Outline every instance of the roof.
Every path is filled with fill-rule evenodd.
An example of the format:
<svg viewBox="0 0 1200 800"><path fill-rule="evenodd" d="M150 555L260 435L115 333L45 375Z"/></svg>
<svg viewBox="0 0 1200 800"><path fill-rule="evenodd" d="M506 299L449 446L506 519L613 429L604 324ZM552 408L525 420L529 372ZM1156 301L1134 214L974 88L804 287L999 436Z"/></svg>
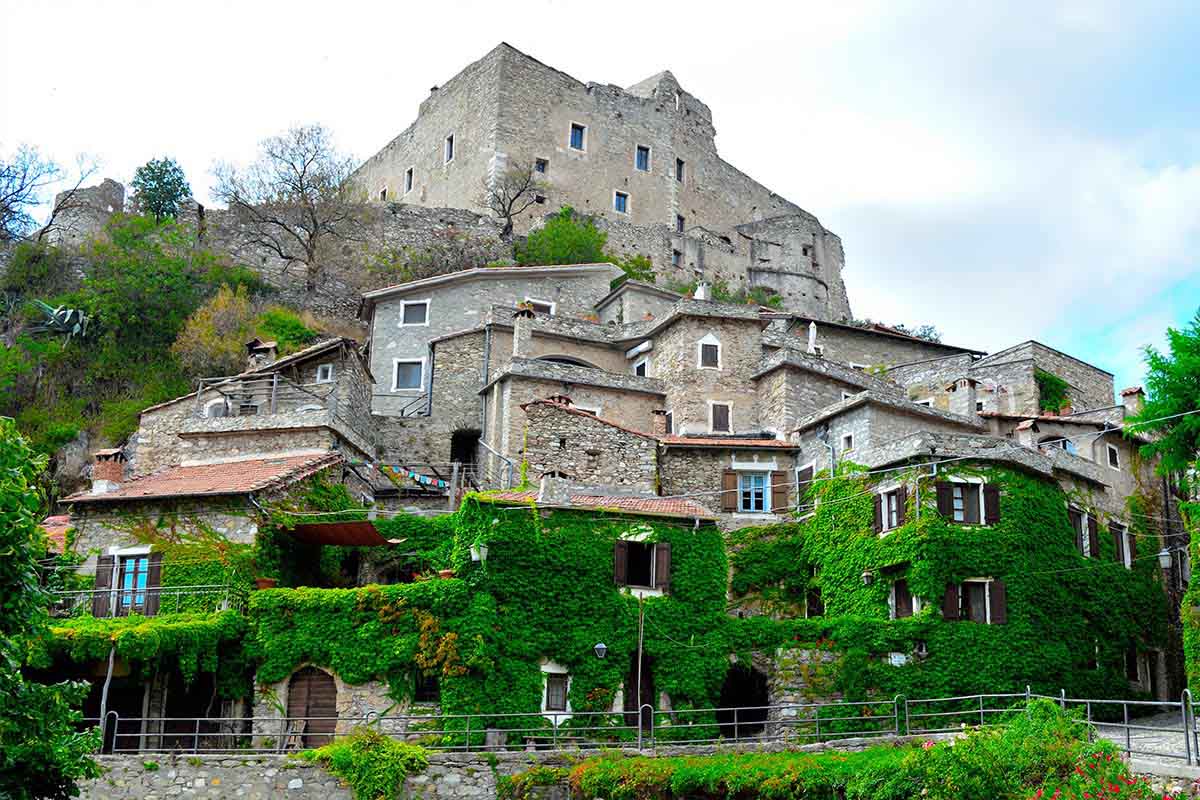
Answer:
<svg viewBox="0 0 1200 800"><path fill-rule="evenodd" d="M66 533L71 527L71 515L53 515L45 518L40 525L47 535L51 550L60 553L65 552L66 546Z"/></svg>
<svg viewBox="0 0 1200 800"><path fill-rule="evenodd" d="M625 341L649 338L681 317L695 317L752 321L765 328L770 322L761 315L758 306L702 300L684 297L675 303L666 315L659 319L626 323L618 328L614 338L619 341Z"/></svg>
<svg viewBox="0 0 1200 800"><path fill-rule="evenodd" d="M507 368L495 375L490 382L479 390L479 394L486 393L495 384L509 377L521 377L565 383L589 385L625 391L638 392L663 396L666 392L664 383L657 379L608 371L600 369L547 361L535 358L529 359L514 357Z"/></svg>
<svg viewBox="0 0 1200 800"><path fill-rule="evenodd" d="M815 322L819 327L824 326L899 339L947 350L985 355L985 351L971 349L928 340L902 333L892 328L874 323L866 327L836 322L800 315L790 315L791 319L804 324Z"/></svg>
<svg viewBox="0 0 1200 800"><path fill-rule="evenodd" d="M1030 339L986 356L976 363L980 365L997 363L1001 357L1013 351L1028 345L1033 345L1055 353L1063 357L1101 373L1112 377L1112 373L1097 366L1057 349L1036 340Z"/></svg>
<svg viewBox="0 0 1200 800"><path fill-rule="evenodd" d="M476 280L488 280L517 277L526 278L544 275L560 277L571 274L593 274L599 272L609 272L614 278L623 273L620 268L610 263L592 263L588 264L564 265L487 267L463 270L393 285L363 293L363 309L368 308L378 301L386 298L439 287L448 284Z"/></svg>
<svg viewBox="0 0 1200 800"><path fill-rule="evenodd" d="M571 508L601 510L643 516L673 517L709 519L715 518L712 512L691 500L676 498L644 497L632 496L571 494ZM537 491L515 492L496 492L481 496L481 500L503 503L528 503L537 500Z"/></svg>
<svg viewBox="0 0 1200 800"><path fill-rule="evenodd" d="M382 536L371 521L340 521L296 524L290 531L294 539L307 544L345 546L379 546L399 543L404 540L388 540Z"/></svg>
<svg viewBox="0 0 1200 800"><path fill-rule="evenodd" d="M800 445L784 440L765 438L757 438L730 436L676 435L665 435L657 437L661 443L667 446L695 447L746 448L765 448L798 449Z"/></svg>
<svg viewBox="0 0 1200 800"><path fill-rule="evenodd" d="M799 420L792 431L800 432L808 429L825 420L863 405L870 404L886 406L905 413L939 419L944 422L956 423L968 428L983 429L983 424L967 417L947 412L914 402L905 398L871 391L864 391L811 413Z"/></svg>
<svg viewBox="0 0 1200 800"><path fill-rule="evenodd" d="M795 368L819 375L863 389L898 394L902 392L900 387L890 382L844 364L798 350L789 343L786 338L772 335L768 333L763 336L763 345L777 345L781 349L764 358L752 378L757 379L781 368Z"/></svg>
<svg viewBox="0 0 1200 800"><path fill-rule="evenodd" d="M612 302L622 294L634 290L659 297L666 300L677 301L684 298L682 294L646 282L634 280L625 280L615 287L604 297L595 303L593 307L597 309L601 309Z"/></svg>
<svg viewBox="0 0 1200 800"><path fill-rule="evenodd" d="M264 490L281 488L344 461L340 453L325 451L298 455L250 459L168 467L146 476L119 484L115 490L100 494L78 493L63 500L68 503L105 503L186 497L242 495Z"/></svg>
<svg viewBox="0 0 1200 800"><path fill-rule="evenodd" d="M1142 386L1130 386L1120 391L1120 396L1124 397L1131 395L1144 393L1144 390Z"/></svg>

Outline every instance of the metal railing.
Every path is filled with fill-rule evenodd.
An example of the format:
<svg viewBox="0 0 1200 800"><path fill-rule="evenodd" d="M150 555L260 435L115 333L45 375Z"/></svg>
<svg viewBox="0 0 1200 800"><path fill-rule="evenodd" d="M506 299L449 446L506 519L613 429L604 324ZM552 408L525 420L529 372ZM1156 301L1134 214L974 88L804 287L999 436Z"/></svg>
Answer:
<svg viewBox="0 0 1200 800"><path fill-rule="evenodd" d="M656 710L645 704L638 710L615 712L536 712L492 714L439 714L430 709L413 713L332 717L145 718L108 713L102 726L105 752L183 752L188 753L279 752L317 747L362 726L437 751L477 752L622 748L649 749L773 743L801 745L850 739L944 735L1002 723L1006 714L1020 712L1032 698L1050 699L1065 709L1078 708L1090 725L1088 735L1112 740L1126 755L1182 761L1192 766L1200 760L1200 733L1190 692L1185 691L1179 702L1083 699L1035 694L1028 690L1022 693L1000 693L911 700L900 694L890 699L831 703L806 703L668 710ZM1141 715L1158 710L1177 716L1170 725L1163 725L1162 715L1144 720ZM94 719L84 721L96 726L102 721Z"/></svg>
<svg viewBox="0 0 1200 800"><path fill-rule="evenodd" d="M241 594L230 585L201 585L197 586L162 586L137 589L107 588L51 592L50 616L58 618L88 616L117 617L135 614L148 615L187 612L209 613L240 606Z"/></svg>
<svg viewBox="0 0 1200 800"><path fill-rule="evenodd" d="M277 373L255 377L226 376L199 379L195 411L198 417L230 416L256 416L304 410L335 410L337 403L337 386L335 382L299 384L282 377ZM206 393L216 393L216 397L205 398Z"/></svg>

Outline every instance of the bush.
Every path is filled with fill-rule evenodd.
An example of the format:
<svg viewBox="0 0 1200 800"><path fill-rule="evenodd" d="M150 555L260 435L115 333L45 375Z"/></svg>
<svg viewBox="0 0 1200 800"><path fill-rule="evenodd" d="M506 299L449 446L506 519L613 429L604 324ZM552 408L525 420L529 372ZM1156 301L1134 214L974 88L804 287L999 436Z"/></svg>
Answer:
<svg viewBox="0 0 1200 800"><path fill-rule="evenodd" d="M372 729L360 728L347 737L302 755L306 759L316 761L350 785L357 800L389 800L400 797L406 775L424 770L428 763L426 751L421 747L392 739Z"/></svg>
<svg viewBox="0 0 1200 800"><path fill-rule="evenodd" d="M597 229L590 218L578 218L572 207L564 206L557 215L549 219L543 227L530 233L524 243L519 243L516 248L517 263L524 265L562 265L606 262L611 260L604 252L608 234Z"/></svg>
<svg viewBox="0 0 1200 800"><path fill-rule="evenodd" d="M280 356L298 350L314 341L319 336L317 332L309 328L295 312L281 306L272 306L265 310L256 321L258 333L265 339L271 339L277 341Z"/></svg>

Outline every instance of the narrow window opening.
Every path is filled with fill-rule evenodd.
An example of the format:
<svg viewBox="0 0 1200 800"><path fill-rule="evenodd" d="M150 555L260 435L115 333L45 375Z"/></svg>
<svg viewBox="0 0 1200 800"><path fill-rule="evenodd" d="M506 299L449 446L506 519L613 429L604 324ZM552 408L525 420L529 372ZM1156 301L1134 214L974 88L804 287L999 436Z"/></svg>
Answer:
<svg viewBox="0 0 1200 800"><path fill-rule="evenodd" d="M581 125L576 123L572 123L570 129L570 135L569 144L571 149L580 151L584 151L586 147L586 126Z"/></svg>
<svg viewBox="0 0 1200 800"><path fill-rule="evenodd" d="M453 134L446 136L444 150L444 163L450 163L454 157L454 147L455 143Z"/></svg>

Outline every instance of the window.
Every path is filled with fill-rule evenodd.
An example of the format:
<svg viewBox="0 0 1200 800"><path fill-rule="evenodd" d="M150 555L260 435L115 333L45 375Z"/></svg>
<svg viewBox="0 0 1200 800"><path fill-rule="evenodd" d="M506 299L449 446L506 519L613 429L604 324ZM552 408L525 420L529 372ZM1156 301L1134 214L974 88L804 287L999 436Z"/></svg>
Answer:
<svg viewBox="0 0 1200 800"><path fill-rule="evenodd" d="M400 322L400 327L413 326L423 326L428 325L429 319L429 314L430 300L422 300L418 301L401 301Z"/></svg>
<svg viewBox="0 0 1200 800"><path fill-rule="evenodd" d="M217 398L206 403L204 407L204 416L210 418L227 416L229 410L225 398Z"/></svg>
<svg viewBox="0 0 1200 800"><path fill-rule="evenodd" d="M379 197L380 201L386 201L387 197L387 191L386 186L379 191Z"/></svg>
<svg viewBox="0 0 1200 800"><path fill-rule="evenodd" d="M673 433L673 412L669 411L665 415L665 431L668 435Z"/></svg>
<svg viewBox="0 0 1200 800"><path fill-rule="evenodd" d="M975 525L979 524L992 525L1000 521L1000 498L999 487L992 484L960 482L938 482L935 486L938 512L948 520L965 525Z"/></svg>
<svg viewBox="0 0 1200 800"><path fill-rule="evenodd" d="M420 390L423 386L424 359L407 360L394 359L394 376L393 391L408 390Z"/></svg>
<svg viewBox="0 0 1200 800"><path fill-rule="evenodd" d="M569 681L568 675L563 673L546 673L546 688L545 711L560 711L565 712L567 708L567 700Z"/></svg>
<svg viewBox="0 0 1200 800"><path fill-rule="evenodd" d="M854 396L854 394L850 392L843 390L841 393L841 400L846 400Z"/></svg>
<svg viewBox="0 0 1200 800"><path fill-rule="evenodd" d="M685 230L685 218L681 215L676 215L676 229L677 233L683 233Z"/></svg>
<svg viewBox="0 0 1200 800"><path fill-rule="evenodd" d="M547 159L539 158L535 160L534 167L536 172L543 175L548 173L549 166L549 162Z"/></svg>
<svg viewBox="0 0 1200 800"><path fill-rule="evenodd" d="M768 473L738 473L738 511L746 513L765 513L767 509L767 489Z"/></svg>
<svg viewBox="0 0 1200 800"><path fill-rule="evenodd" d="M717 433L726 433L731 432L731 420L730 405L726 403L710 403L710 432Z"/></svg>
<svg viewBox="0 0 1200 800"><path fill-rule="evenodd" d="M682 261L682 253L677 250L672 250L671 260L672 266L677 267L681 265Z"/></svg>
<svg viewBox="0 0 1200 800"><path fill-rule="evenodd" d="M931 398L919 401L916 401L916 404L919 405L932 408L933 402L932 398Z"/></svg>
<svg viewBox="0 0 1200 800"><path fill-rule="evenodd" d="M582 151L586 151L586 126L576 123L572 123L570 127L569 144L570 148L575 150Z"/></svg>
<svg viewBox="0 0 1200 800"><path fill-rule="evenodd" d="M875 503L875 531L879 533L897 528L905 524L906 519L907 487L902 486L876 496Z"/></svg>
<svg viewBox="0 0 1200 800"><path fill-rule="evenodd" d="M1080 554L1086 558L1099 558L1099 542L1097 530L1097 521L1095 517L1075 508L1068 508L1068 515L1071 526L1075 533L1076 547Z"/></svg>
<svg viewBox="0 0 1200 800"><path fill-rule="evenodd" d="M404 192L407 193L412 191L414 183L414 167L409 167L404 174Z"/></svg>
<svg viewBox="0 0 1200 800"><path fill-rule="evenodd" d="M807 589L805 600L805 616L809 618L824 616L824 606L820 587L814 586Z"/></svg>
<svg viewBox="0 0 1200 800"><path fill-rule="evenodd" d="M1107 459L1108 467L1118 470L1120 469L1120 456L1118 448L1112 444L1106 444Z"/></svg>
<svg viewBox="0 0 1200 800"><path fill-rule="evenodd" d="M414 688L413 701L417 703L437 703L440 699L440 689L437 673L427 674L422 670L418 670L414 679Z"/></svg>
<svg viewBox="0 0 1200 800"><path fill-rule="evenodd" d="M905 579L898 579L892 585L889 603L892 620L910 617L920 609L920 601L912 595Z"/></svg>
<svg viewBox="0 0 1200 800"><path fill-rule="evenodd" d="M713 334L709 334L700 340L698 348L698 367L706 369L720 369L721 365L721 360L720 343Z"/></svg>
<svg viewBox="0 0 1200 800"><path fill-rule="evenodd" d="M984 403L981 401L977 401L975 408L976 412L980 412L984 411Z"/></svg>
<svg viewBox="0 0 1200 800"><path fill-rule="evenodd" d="M649 147L637 145L635 153L635 169L639 171L650 171L650 158L651 152Z"/></svg>
<svg viewBox="0 0 1200 800"><path fill-rule="evenodd" d="M615 191L613 205L614 209L617 213L628 214L629 195L623 192Z"/></svg>
<svg viewBox="0 0 1200 800"><path fill-rule="evenodd" d="M445 137L444 148L444 163L450 163L453 159L455 154L454 149L455 142L453 133Z"/></svg>
<svg viewBox="0 0 1200 800"><path fill-rule="evenodd" d="M118 604L121 614L140 613L145 613L147 602L147 591L149 575L149 554L120 558L119 589Z"/></svg>
<svg viewBox="0 0 1200 800"><path fill-rule="evenodd" d="M648 375L648 366L649 358L644 358L634 363L633 369L634 375L645 377Z"/></svg>
<svg viewBox="0 0 1200 800"><path fill-rule="evenodd" d="M554 315L556 308L556 303L549 301L526 297L524 302L530 306L534 313L549 316Z"/></svg>
<svg viewBox="0 0 1200 800"><path fill-rule="evenodd" d="M1114 522L1109 522L1109 528L1114 544L1114 557L1117 562L1122 564L1127 568L1131 568L1136 556L1136 542L1124 526Z"/></svg>
<svg viewBox="0 0 1200 800"><path fill-rule="evenodd" d="M854 445L854 438L853 434L844 434L841 439L843 452L847 452L853 449Z"/></svg>
<svg viewBox="0 0 1200 800"><path fill-rule="evenodd" d="M331 363L319 364L316 371L316 383L329 383L333 381L334 375L334 365Z"/></svg>
<svg viewBox="0 0 1200 800"><path fill-rule="evenodd" d="M685 164L684 160L677 158L675 164L675 176L677 181L681 183L685 181Z"/></svg>
<svg viewBox="0 0 1200 800"><path fill-rule="evenodd" d="M1125 659L1125 670L1127 679L1131 682L1140 682L1139 657L1138 653L1135 647L1131 647L1126 650Z"/></svg>
<svg viewBox="0 0 1200 800"><path fill-rule="evenodd" d="M948 584L943 601L943 618L952 621L956 620L973 622L981 624L1005 624L1007 615L1006 592L1003 581L991 578L971 578L959 584Z"/></svg>
<svg viewBox="0 0 1200 800"><path fill-rule="evenodd" d="M655 543L621 539L614 544L614 581L618 586L651 589L665 590L669 587L671 555L669 543Z"/></svg>

